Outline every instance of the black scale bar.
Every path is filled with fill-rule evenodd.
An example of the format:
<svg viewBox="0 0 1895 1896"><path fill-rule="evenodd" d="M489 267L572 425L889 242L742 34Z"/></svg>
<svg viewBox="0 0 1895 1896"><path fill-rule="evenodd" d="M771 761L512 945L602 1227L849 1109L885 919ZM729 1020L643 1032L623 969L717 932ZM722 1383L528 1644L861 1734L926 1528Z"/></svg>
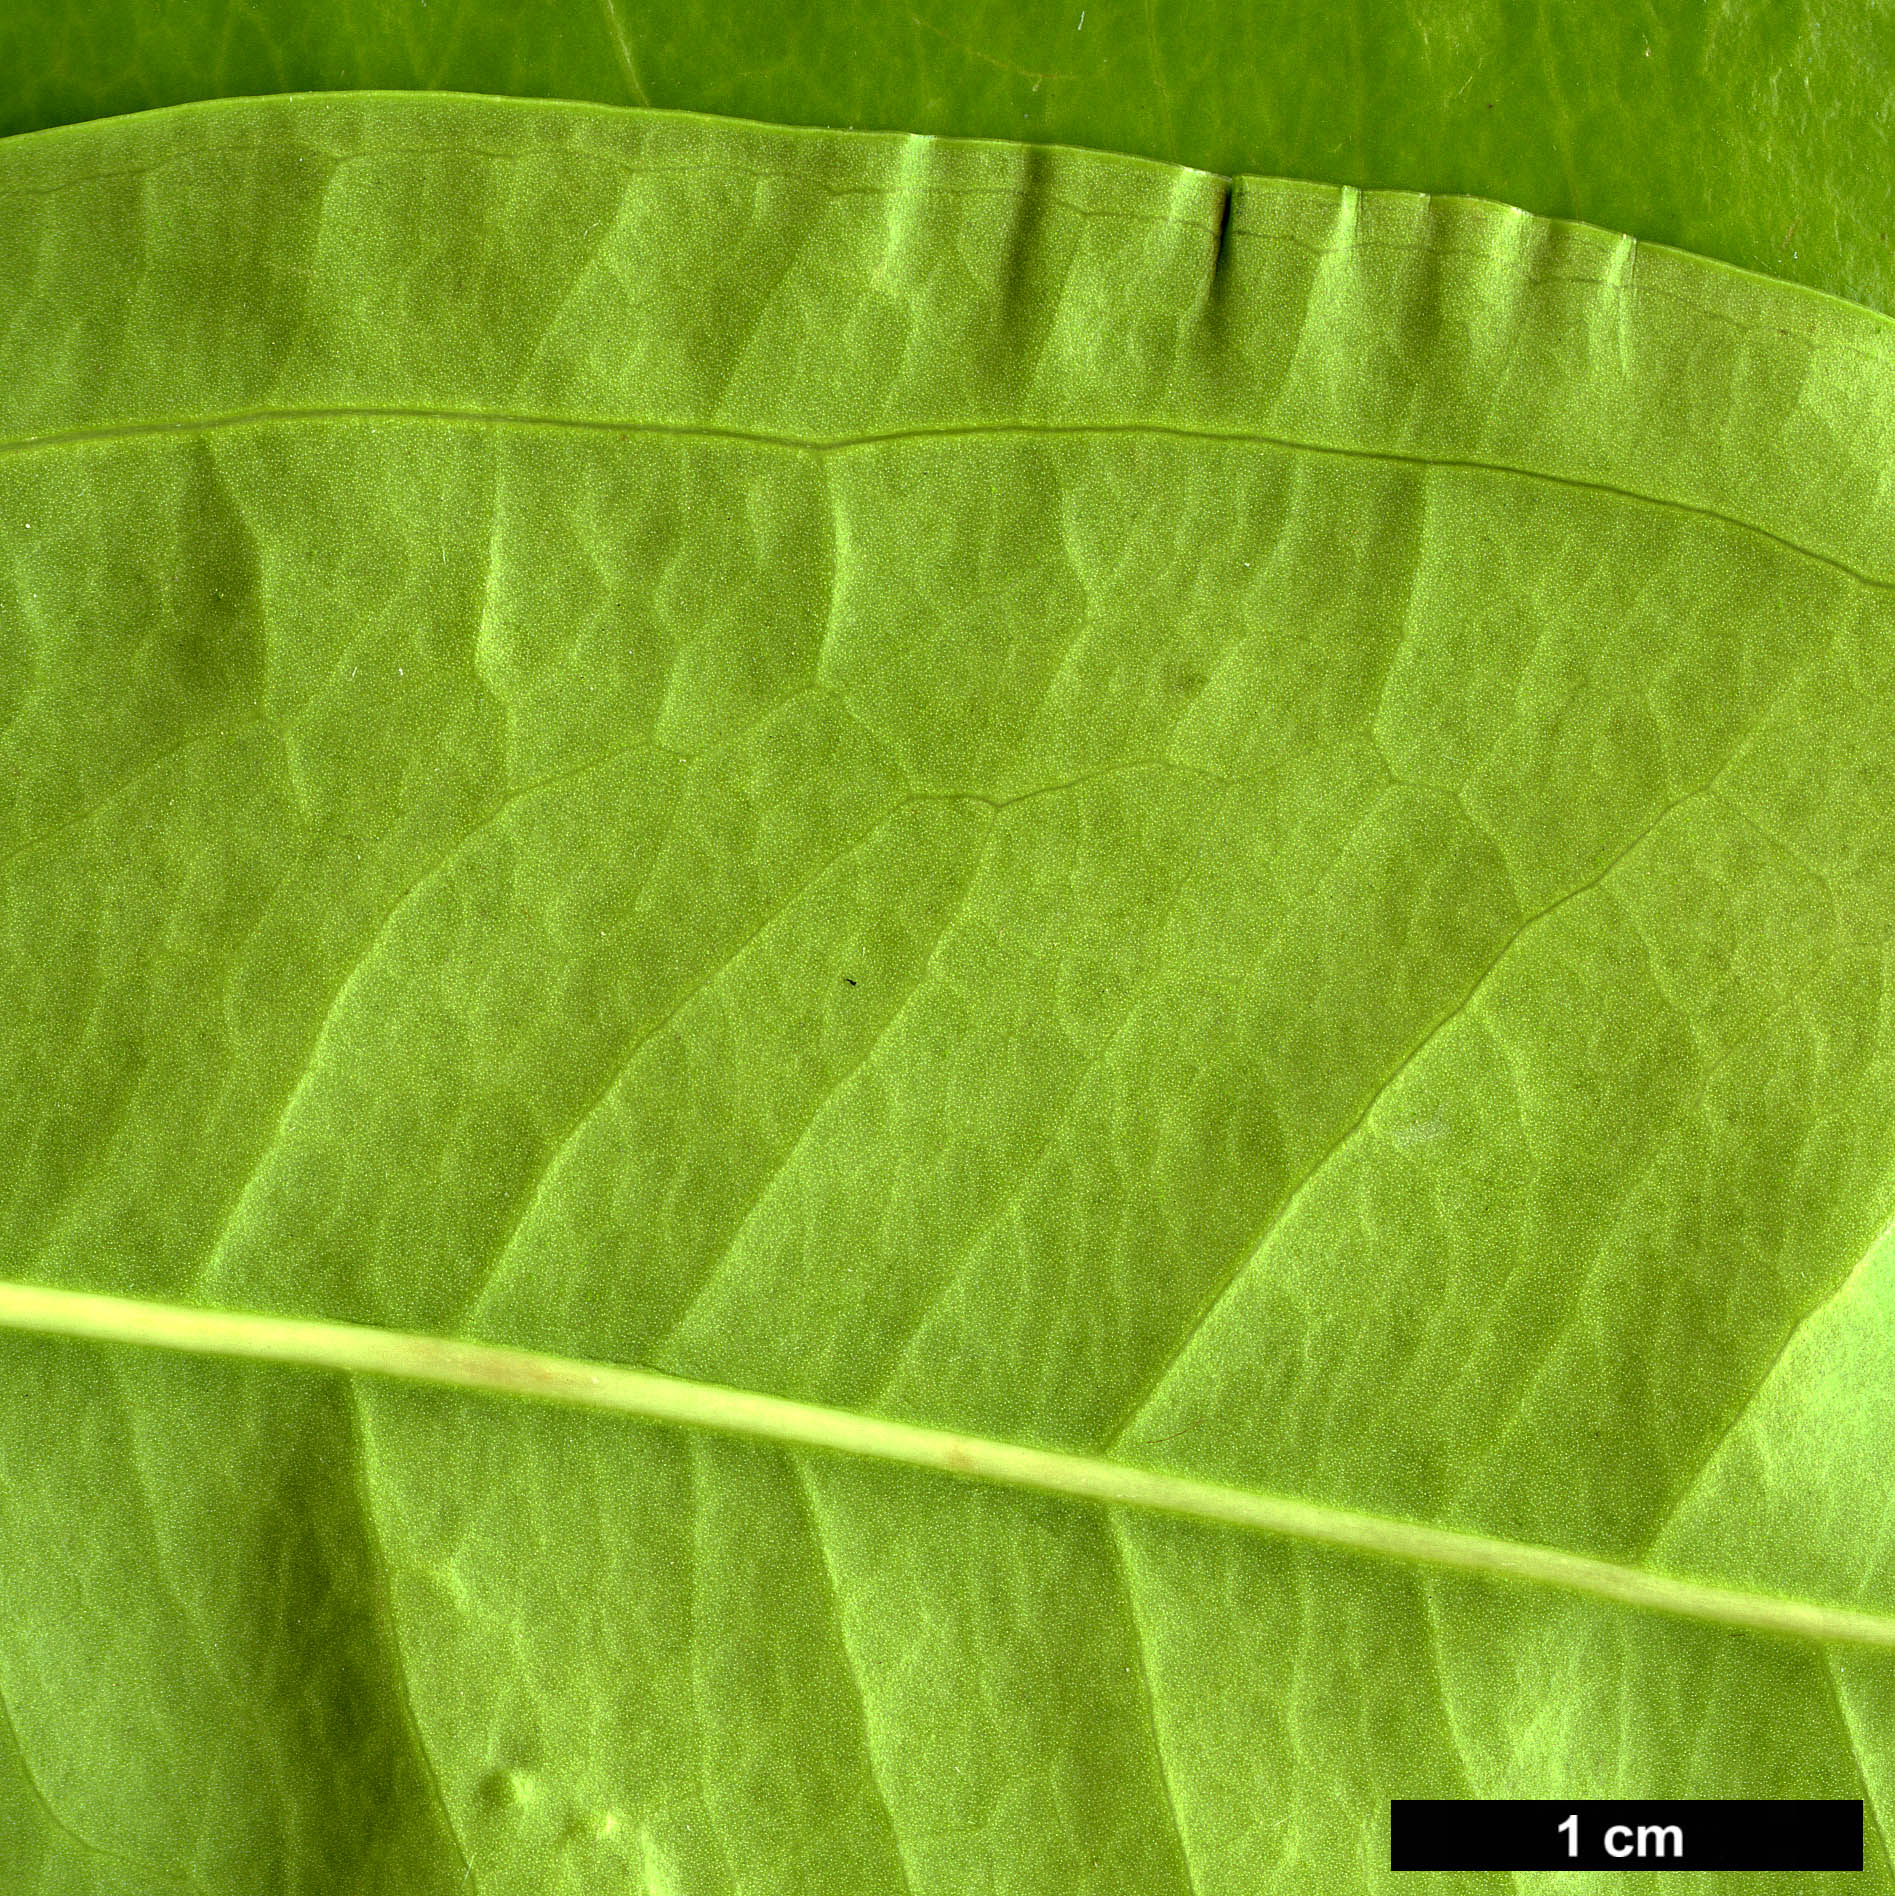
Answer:
<svg viewBox="0 0 1895 1896"><path fill-rule="evenodd" d="M1860 1871L1863 1863L1863 1808L1860 1800L1394 1800L1391 1806L1391 1868L1398 1871L1575 1870Z"/></svg>

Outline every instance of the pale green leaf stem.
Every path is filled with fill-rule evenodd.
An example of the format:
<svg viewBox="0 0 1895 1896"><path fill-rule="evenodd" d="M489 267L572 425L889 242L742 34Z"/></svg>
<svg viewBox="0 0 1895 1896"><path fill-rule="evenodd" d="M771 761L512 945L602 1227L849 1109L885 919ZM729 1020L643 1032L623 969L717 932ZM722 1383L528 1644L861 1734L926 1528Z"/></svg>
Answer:
<svg viewBox="0 0 1895 1896"><path fill-rule="evenodd" d="M941 1473L1283 1536L1382 1557L1559 1587L1603 1600L1733 1627L1820 1641L1895 1648L1895 1617L1743 1592L1566 1553L1196 1481L1101 1458L1055 1453L626 1368L432 1336L162 1304L0 1282L0 1327L78 1339L232 1357L540 1400L918 1467Z"/></svg>

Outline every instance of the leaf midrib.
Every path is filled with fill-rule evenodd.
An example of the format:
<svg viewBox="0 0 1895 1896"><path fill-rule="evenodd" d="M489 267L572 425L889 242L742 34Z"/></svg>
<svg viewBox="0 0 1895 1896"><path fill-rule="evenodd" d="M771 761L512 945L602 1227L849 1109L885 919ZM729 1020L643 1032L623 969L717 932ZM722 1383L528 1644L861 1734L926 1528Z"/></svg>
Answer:
<svg viewBox="0 0 1895 1896"><path fill-rule="evenodd" d="M0 1282L0 1329L382 1377L485 1394L521 1396L897 1464L1045 1493L1268 1534L1393 1560L1551 1587L1632 1608L1771 1635L1895 1650L1895 1615L1710 1584L1549 1547L1433 1527L1403 1519L1214 1483L1096 1457L1044 1450L605 1363L362 1325L211 1310L13 1282Z"/></svg>
<svg viewBox="0 0 1895 1896"><path fill-rule="evenodd" d="M1078 421L974 422L918 426L838 436L800 436L726 425L492 410L388 406L341 405L305 408L266 408L199 417L161 417L23 435L0 435L0 457L125 441L276 426L345 423L433 424L450 427L555 431L713 441L822 456L934 441L1029 437L1089 439L1122 436L1253 447L1380 465L1477 474L1555 487L1693 517L1756 538L1828 570L1871 592L1895 592L1895 576L1879 575L1747 518L1707 505L1604 481L1499 461L1320 441L1254 430L1208 428L1180 422Z"/></svg>

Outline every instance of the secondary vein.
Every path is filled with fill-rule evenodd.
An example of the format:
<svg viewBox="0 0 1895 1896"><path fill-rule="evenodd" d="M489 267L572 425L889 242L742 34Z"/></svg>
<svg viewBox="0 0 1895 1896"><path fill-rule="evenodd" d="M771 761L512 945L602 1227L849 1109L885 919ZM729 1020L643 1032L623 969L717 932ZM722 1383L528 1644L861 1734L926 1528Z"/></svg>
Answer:
<svg viewBox="0 0 1895 1896"><path fill-rule="evenodd" d="M0 1282L0 1329L369 1375L489 1394L527 1397L892 1463L1045 1493L1254 1531L1406 1562L1553 1587L1621 1605L1788 1638L1895 1649L1895 1615L1710 1584L1548 1547L1463 1532L1196 1479L1095 1457L1049 1451L605 1363L361 1325L203 1309L13 1282Z"/></svg>

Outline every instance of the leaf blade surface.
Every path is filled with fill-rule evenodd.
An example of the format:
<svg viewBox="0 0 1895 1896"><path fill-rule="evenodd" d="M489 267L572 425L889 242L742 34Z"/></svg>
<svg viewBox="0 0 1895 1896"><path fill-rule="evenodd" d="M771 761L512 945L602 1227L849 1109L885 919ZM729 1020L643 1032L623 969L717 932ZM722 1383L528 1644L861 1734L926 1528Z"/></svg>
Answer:
<svg viewBox="0 0 1895 1896"><path fill-rule="evenodd" d="M84 0L20 0L0 25L0 131L27 130L198 99L340 88L446 90L664 107L799 124L1076 144L1224 171L1487 197L1665 242L1889 309L1892 269L1881 113L1895 59L1887 20L1844 3L1705 12L1693 7L1560 6L1528 10L1488 0L1432 6L1425 21L1375 0L1344 5L1171 3L864 5L847 12L790 2L641 9L620 0L555 0L526 11L489 0L406 0L374 9L202 0L163 13Z"/></svg>
<svg viewBox="0 0 1895 1896"><path fill-rule="evenodd" d="M1873 1414L1885 1388L1888 1053L1877 1008L1892 888L1875 760L1887 754L1889 333L1867 312L1503 207L1210 177L1127 160L481 102L330 99L197 108L6 147L10 229L0 450L7 557L8 1254L38 1283L520 1345L1583 1554L1886 1614L1892 1583L1870 1431L1828 1456L1809 1417ZM29 1634L0 1655L20 1750L73 1835L209 1887L429 1886L803 1887L820 1861L857 1888L1222 1888L1375 1881L1372 1815L1394 1778L1492 1794L1885 1791L1888 1663L1416 1575L931 1480L391 1389L286 1398L283 1372L95 1363L19 1343L5 1599ZM143 1754L216 1730L187 1796L139 1788L68 1716L139 1680ZM308 1706L242 1684L319 1606L351 1631ZM67 1518L94 1491L146 1512L142 1543ZM272 1582L282 1538L234 1499L271 1491L310 1531ZM65 1546L80 1584L51 1588L25 1550Z"/></svg>

